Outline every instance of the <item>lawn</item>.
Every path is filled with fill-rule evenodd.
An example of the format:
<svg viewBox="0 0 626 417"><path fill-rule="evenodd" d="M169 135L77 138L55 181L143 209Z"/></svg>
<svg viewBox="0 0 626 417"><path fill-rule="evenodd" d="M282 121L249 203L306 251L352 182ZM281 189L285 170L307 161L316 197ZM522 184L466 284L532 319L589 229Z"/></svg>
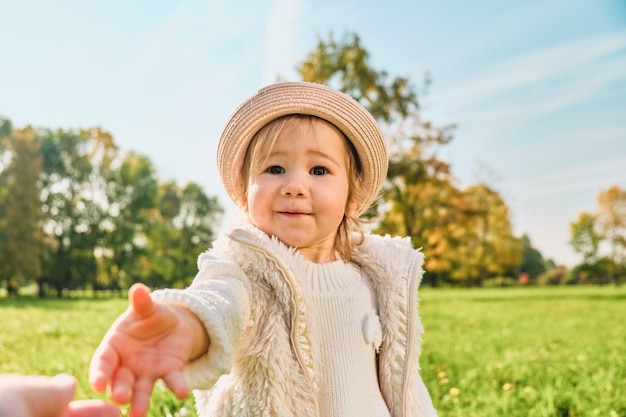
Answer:
<svg viewBox="0 0 626 417"><path fill-rule="evenodd" d="M558 287L493 289L443 290L422 289L421 313L426 331L421 361L423 376L441 416L510 416L587 416L626 417L626 288L606 287Z"/></svg>
<svg viewBox="0 0 626 417"><path fill-rule="evenodd" d="M421 360L423 376L441 416L485 417L496 416L583 416L626 417L626 287L559 287L455 290L422 288L420 310L426 331ZM64 372L75 375L79 381L78 397L103 397L92 392L87 383L87 371L91 355L108 327L127 306L124 298L79 298L60 300L41 300L25 297L19 300L0 298L0 373L53 374ZM150 416L195 416L192 400L178 401L162 387L156 387Z"/></svg>

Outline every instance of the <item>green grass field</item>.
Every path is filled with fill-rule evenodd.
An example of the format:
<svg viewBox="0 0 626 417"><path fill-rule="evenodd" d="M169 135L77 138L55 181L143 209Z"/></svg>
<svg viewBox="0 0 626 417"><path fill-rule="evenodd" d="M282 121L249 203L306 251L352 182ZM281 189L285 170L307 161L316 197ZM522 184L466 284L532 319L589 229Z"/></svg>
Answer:
<svg viewBox="0 0 626 417"><path fill-rule="evenodd" d="M426 331L421 360L423 376L441 416L485 417L496 416L583 416L626 417L626 287L565 287L447 290L422 288L421 314ZM107 328L126 307L125 298L42 300L25 297L19 300L0 298L0 373L53 374L64 372L75 375L79 381L78 398L103 397L92 392L87 383L87 370L91 355ZM150 416L195 416L192 400L178 401L162 387L156 387Z"/></svg>

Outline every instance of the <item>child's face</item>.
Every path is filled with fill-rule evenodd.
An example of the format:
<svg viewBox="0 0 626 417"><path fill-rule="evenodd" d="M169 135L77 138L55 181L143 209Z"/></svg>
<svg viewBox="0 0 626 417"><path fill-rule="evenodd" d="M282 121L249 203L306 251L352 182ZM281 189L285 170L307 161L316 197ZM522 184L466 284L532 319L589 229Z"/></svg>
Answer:
<svg viewBox="0 0 626 417"><path fill-rule="evenodd" d="M311 123L300 123L286 126L279 135L273 148L266 162L259 166L258 172L251 173L247 191L247 212L253 224L266 233L279 239L289 246L296 247L306 259L316 262L326 262L334 260L334 245L338 228L344 217L349 190L347 168L348 160L346 143L341 133L331 124L318 120Z"/></svg>

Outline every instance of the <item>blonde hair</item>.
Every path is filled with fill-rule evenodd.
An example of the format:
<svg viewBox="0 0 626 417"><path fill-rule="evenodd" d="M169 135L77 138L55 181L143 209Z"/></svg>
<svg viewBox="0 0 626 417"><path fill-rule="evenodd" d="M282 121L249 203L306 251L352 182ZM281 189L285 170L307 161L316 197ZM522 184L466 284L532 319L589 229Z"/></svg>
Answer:
<svg viewBox="0 0 626 417"><path fill-rule="evenodd" d="M366 198L367 193L363 186L363 175L359 158L353 145L342 132L333 125L325 120L311 115L292 114L278 118L270 122L258 131L253 137L246 151L242 168L239 185L243 191L240 203L241 207L246 207L247 190L253 174L259 172L260 164L262 166L270 155L279 135L285 128L304 123L308 123L311 130L315 128L315 123L327 123L340 132L344 140L347 158L348 194L344 216L338 228L335 243L335 249L346 263L350 260L353 248L362 243L364 234L363 229L364 222L356 213L357 204L351 203L361 201ZM357 232L356 237L352 232Z"/></svg>

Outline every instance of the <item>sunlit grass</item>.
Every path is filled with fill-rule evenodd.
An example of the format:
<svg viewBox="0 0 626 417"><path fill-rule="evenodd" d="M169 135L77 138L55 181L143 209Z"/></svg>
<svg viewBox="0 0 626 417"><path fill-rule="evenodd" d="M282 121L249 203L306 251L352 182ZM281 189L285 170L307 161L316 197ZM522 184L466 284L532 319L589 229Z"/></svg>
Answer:
<svg viewBox="0 0 626 417"><path fill-rule="evenodd" d="M626 287L545 287L541 288L479 289L458 290L422 288L420 311L426 330L421 361L423 376L441 416L485 417L518 416L592 416L625 417L626 411ZM19 300L0 299L0 373L53 374L61 372L71 373L79 379L78 398L105 397L92 392L87 382L87 372L91 354L112 322L128 306L125 298L42 300L25 297ZM150 416L195 416L192 399L181 402L163 388L156 387Z"/></svg>
<svg viewBox="0 0 626 417"><path fill-rule="evenodd" d="M600 287L549 288L510 289L441 290L423 288L421 311L426 330L422 359L423 374L441 416L626 416L626 288Z"/></svg>
<svg viewBox="0 0 626 417"><path fill-rule="evenodd" d="M92 354L108 328L127 306L127 299L121 297L101 299L90 299L40 300L26 297L18 300L0 299L0 373L13 373L55 375L62 372L74 375L78 380L77 398L106 398L105 395L93 393L88 383L88 369ZM194 416L192 400L179 401L168 391L161 387L156 386L149 416Z"/></svg>

